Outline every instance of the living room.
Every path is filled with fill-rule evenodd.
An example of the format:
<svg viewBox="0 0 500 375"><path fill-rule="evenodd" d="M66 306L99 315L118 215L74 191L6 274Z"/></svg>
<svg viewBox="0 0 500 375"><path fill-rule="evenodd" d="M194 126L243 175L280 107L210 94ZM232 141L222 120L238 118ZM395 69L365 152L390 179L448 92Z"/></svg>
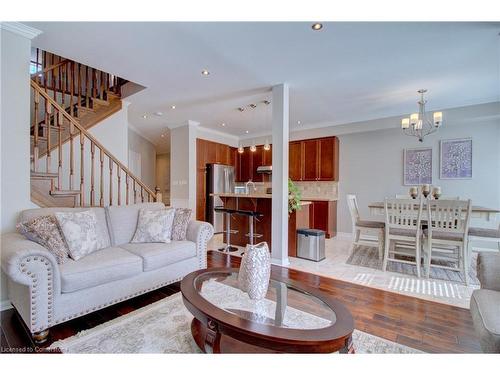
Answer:
<svg viewBox="0 0 500 375"><path fill-rule="evenodd" d="M370 3L361 13L357 7L291 6L284 14L276 4L264 4L271 12L265 17L256 9L244 21L229 3L213 4L209 17L204 5L174 5L168 20L126 6L115 18L106 4L99 20L89 9L68 23L64 13L26 16L14 6L1 25L2 156L1 353L95 354L190 354L196 367L203 371L202 353L234 353L218 364L218 373L236 359L235 367L252 360L246 353L354 353L347 366L361 370L374 361L377 371L387 369L391 356L367 356L361 354L401 354L396 361L436 361L448 371L447 354L499 353L500 271L500 23L473 7L455 15L442 8L430 19L424 9L409 17L401 6L389 1L394 12L389 19ZM498 365L498 356L460 356L452 371ZM343 366L330 356L301 356L296 371L317 361L323 366ZM284 366L283 356L257 357ZM435 353L441 356L411 356Z"/></svg>

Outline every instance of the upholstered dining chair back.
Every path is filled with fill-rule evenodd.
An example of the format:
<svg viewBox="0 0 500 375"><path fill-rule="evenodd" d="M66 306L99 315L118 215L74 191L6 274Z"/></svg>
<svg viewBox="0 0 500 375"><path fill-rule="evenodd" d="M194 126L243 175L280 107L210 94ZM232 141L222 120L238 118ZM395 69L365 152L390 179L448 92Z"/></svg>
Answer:
<svg viewBox="0 0 500 375"><path fill-rule="evenodd" d="M398 229L416 229L419 233L422 214L423 200L421 199L390 199L386 198L384 203L386 230L391 228Z"/></svg>

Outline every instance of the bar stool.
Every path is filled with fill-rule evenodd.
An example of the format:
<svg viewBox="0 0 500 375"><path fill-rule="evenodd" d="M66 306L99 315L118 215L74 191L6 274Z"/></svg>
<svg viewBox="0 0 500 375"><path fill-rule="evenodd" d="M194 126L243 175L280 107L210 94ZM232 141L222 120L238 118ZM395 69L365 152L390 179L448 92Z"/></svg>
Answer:
<svg viewBox="0 0 500 375"><path fill-rule="evenodd" d="M249 232L245 235L250 238L249 239L249 243L250 245L254 245L254 239L263 237L263 235L254 232L254 221L259 219L263 217L263 214L260 213L256 211L246 210L235 210L237 215L247 216L249 220ZM245 254L243 252L241 255Z"/></svg>
<svg viewBox="0 0 500 375"><path fill-rule="evenodd" d="M235 234L239 232L236 230L231 230L230 226L231 216L233 214L237 211L236 210L223 207L224 206L216 206L218 207L214 207L214 211L224 213L224 214L226 221L226 226L225 230L226 238L226 246L222 247L217 250L227 253L232 252L234 252L238 250L235 246L231 246L230 239L231 234Z"/></svg>

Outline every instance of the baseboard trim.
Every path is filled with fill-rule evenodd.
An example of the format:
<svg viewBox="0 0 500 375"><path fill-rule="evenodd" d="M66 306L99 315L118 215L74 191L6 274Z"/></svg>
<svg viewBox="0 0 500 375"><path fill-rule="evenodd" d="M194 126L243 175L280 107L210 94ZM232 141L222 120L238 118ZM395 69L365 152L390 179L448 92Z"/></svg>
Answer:
<svg viewBox="0 0 500 375"><path fill-rule="evenodd" d="M0 311L8 310L8 309L12 308L12 306L10 302L10 300L4 300L6 301L1 301L0 307Z"/></svg>

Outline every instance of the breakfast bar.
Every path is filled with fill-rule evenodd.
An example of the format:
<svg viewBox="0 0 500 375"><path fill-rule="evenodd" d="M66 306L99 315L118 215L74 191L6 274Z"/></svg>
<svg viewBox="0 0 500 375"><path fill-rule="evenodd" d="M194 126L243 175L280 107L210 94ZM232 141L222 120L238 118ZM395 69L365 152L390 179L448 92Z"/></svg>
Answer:
<svg viewBox="0 0 500 375"><path fill-rule="evenodd" d="M223 201L224 207L236 210L246 210L260 213L260 218L255 219L254 227L256 242L266 241L271 249L272 203L272 194L262 193L221 193L212 195L217 196ZM309 228L309 205L313 202L307 201L301 201L300 205L301 209L291 213L288 222L288 256L296 256L297 252L297 237L296 232L298 228ZM248 231L249 233L249 221L252 217L241 215L231 215L230 225L233 232L231 235L231 244L244 247L249 243ZM226 242L226 236L224 233L224 242Z"/></svg>

